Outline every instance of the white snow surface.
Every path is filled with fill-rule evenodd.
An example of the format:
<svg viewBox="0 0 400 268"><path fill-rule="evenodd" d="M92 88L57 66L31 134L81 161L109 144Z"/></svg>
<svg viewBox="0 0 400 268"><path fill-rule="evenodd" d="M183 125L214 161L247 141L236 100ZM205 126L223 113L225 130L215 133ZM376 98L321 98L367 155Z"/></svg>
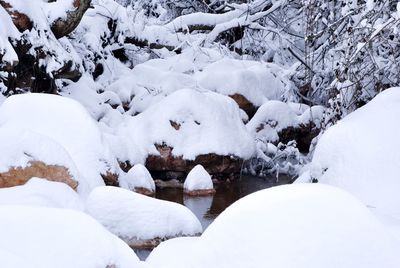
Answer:
<svg viewBox="0 0 400 268"><path fill-rule="evenodd" d="M184 184L184 190L190 191L199 190L206 190L213 189L213 183L210 174L206 171L202 165L196 165L189 173L186 178Z"/></svg>
<svg viewBox="0 0 400 268"><path fill-rule="evenodd" d="M84 210L84 204L77 193L67 185L63 183L47 181L47 180L39 178L32 178L26 183L24 185L0 189L0 205L14 205L33 206L48 207L72 209L82 211Z"/></svg>
<svg viewBox="0 0 400 268"><path fill-rule="evenodd" d="M359 198L367 205L387 214L400 218L400 196L398 192L400 185L399 173L400 159L399 141L400 131L399 119L400 113L400 88L391 88L377 95L373 100L363 107L350 114L324 133L317 144L310 169L311 177L316 179L320 182L343 188Z"/></svg>
<svg viewBox="0 0 400 268"><path fill-rule="evenodd" d="M251 61L231 59L222 59L206 66L202 72L198 72L195 76L200 86L207 89L226 95L240 94L247 98L252 103L256 106L260 106L268 100L280 100L287 95L287 87L289 83L288 79L284 77L284 70L274 64Z"/></svg>
<svg viewBox="0 0 400 268"><path fill-rule="evenodd" d="M67 168L70 175L76 180L78 180L80 176L75 164L70 155L65 149L64 147L49 137L31 131L21 130L0 126L0 151L2 152L0 155L0 172L6 172L12 167L27 167L31 161L40 161L50 165L59 165Z"/></svg>
<svg viewBox="0 0 400 268"><path fill-rule="evenodd" d="M141 164L137 164L131 168L128 172L127 174L124 174L120 176L119 181L121 187L129 190L133 190L134 191L138 187L147 189L153 191L151 192L155 192L156 189L154 181L151 175L145 166Z"/></svg>
<svg viewBox="0 0 400 268"><path fill-rule="evenodd" d="M0 56L2 56L2 61L9 63L13 63L18 62L18 57L12 46L9 41L9 38L18 39L20 36L20 32L19 34L18 30L13 23L11 18L3 7L0 7L0 20L2 24L2 25L0 29Z"/></svg>
<svg viewBox="0 0 400 268"><path fill-rule="evenodd" d="M93 187L104 185L103 181L100 174L104 174L108 171L117 172L117 164L115 158L113 158L106 143L103 142L103 137L96 123L81 104L71 99L54 95L33 93L35 94L24 94L12 96L6 99L0 108L0 129L10 133L18 133L26 131L36 133L49 138L63 147L75 164L80 174L76 179L79 183L78 190L80 193L87 194ZM60 158L56 153L62 149L55 151L43 149L39 150L44 160L53 158ZM50 149L51 145L46 147Z"/></svg>
<svg viewBox="0 0 400 268"><path fill-rule="evenodd" d="M240 110L237 105L231 98L215 93L207 91L203 92L191 89L183 89L175 92L149 107L142 113L132 118L120 127L117 134L121 139L122 145L126 150L126 154L121 160L128 160L133 163L143 163L149 154L159 155L154 144L165 144L173 148L172 152L173 156L180 156L188 160L194 160L198 155L212 153L220 155L232 155L246 159L250 158L254 154L255 148L254 142L244 125L240 116ZM171 122L179 123L179 129L175 129Z"/></svg>
<svg viewBox="0 0 400 268"><path fill-rule="evenodd" d="M146 261L151 265L161 268L174 267L217 267L221 268L228 267L260 267L301 268L340 267L345 268L364 267L369 268L388 267L397 268L400 261L398 253L400 249L400 241L389 232L362 203L349 194L340 189L331 186L318 184L297 184L275 187L257 192L241 199L225 210L206 230L200 238L188 240L177 239L163 243L151 253ZM179 262L175 257L179 251Z"/></svg>
<svg viewBox="0 0 400 268"><path fill-rule="evenodd" d="M117 267L141 267L139 260L130 248L122 241L110 233L102 226L89 216L81 212L67 209L50 208L23 206L16 206L0 205L0 254L8 253L5 267L10 268L32 267L39 268L68 268L72 267L79 268L103 268L113 264ZM3 268L3 258L0 264ZM28 262L29 266L25 265L19 266Z"/></svg>
<svg viewBox="0 0 400 268"><path fill-rule="evenodd" d="M271 100L264 103L257 111L253 117L246 125L247 128L257 140L264 141L274 142L279 140L278 132L288 127L296 127L302 124L307 124L312 121L319 128L323 119L325 108L321 106L308 107L297 103L287 103L275 100Z"/></svg>
<svg viewBox="0 0 400 268"><path fill-rule="evenodd" d="M187 208L179 204L172 202L159 200L120 188L108 186L103 187L98 187L92 191L87 200L87 209L88 213L105 226L108 230L122 238L127 239L143 239L168 238L178 236L191 236L202 232L201 224L194 214Z"/></svg>

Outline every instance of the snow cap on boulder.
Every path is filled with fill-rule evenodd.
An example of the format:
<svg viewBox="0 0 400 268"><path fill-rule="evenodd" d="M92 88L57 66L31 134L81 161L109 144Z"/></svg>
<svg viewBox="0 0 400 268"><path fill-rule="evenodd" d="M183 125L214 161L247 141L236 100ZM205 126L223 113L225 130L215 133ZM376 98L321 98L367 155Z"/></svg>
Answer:
<svg viewBox="0 0 400 268"><path fill-rule="evenodd" d="M189 173L184 183L184 191L186 194L193 195L201 195L212 194L215 192L210 174L206 171L202 165L196 165Z"/></svg>

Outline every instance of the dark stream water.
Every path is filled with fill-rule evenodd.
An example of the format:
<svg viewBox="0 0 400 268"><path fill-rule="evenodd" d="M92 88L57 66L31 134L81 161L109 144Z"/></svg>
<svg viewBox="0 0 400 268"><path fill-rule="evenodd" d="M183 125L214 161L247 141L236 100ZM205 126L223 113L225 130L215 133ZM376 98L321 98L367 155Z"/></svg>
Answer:
<svg viewBox="0 0 400 268"><path fill-rule="evenodd" d="M240 198L257 191L279 185L290 183L291 179L290 177L280 176L278 180L274 177L270 177L262 178L250 176L243 176L234 182L215 184L216 193L214 196L202 197L190 197L183 194L183 189L179 188L157 188L156 193L156 198L158 199L170 201L185 205L187 207L195 214L202 224L204 230L213 222L215 218L229 206ZM152 250L145 250L135 250L136 253L141 260L145 260Z"/></svg>

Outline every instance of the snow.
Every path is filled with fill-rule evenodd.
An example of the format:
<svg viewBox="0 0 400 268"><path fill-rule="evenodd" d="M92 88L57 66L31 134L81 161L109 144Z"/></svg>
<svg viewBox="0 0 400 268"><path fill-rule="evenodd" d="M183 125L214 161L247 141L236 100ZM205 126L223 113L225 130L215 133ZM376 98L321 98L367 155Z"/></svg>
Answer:
<svg viewBox="0 0 400 268"><path fill-rule="evenodd" d="M131 168L128 172L129 173L122 175L124 176L120 176L120 186L126 189L135 191L135 188L144 188L152 191L153 193L156 190L154 181L151 175L145 166L141 164L137 164Z"/></svg>
<svg viewBox="0 0 400 268"><path fill-rule="evenodd" d="M27 131L35 135L39 134L61 145L57 147L63 147L75 164L81 176L74 177L79 182L78 191L83 194L87 194L93 187L104 185L101 174L106 174L107 171L113 172L117 172L117 165L116 161L111 154L109 149L103 141L103 137L96 123L81 104L71 99L54 95L33 93L35 94L29 94L15 95L6 99L0 108L0 130L16 134ZM41 150L35 149L35 153L39 151L44 160L61 157L54 153L62 150L60 148L55 151L49 150L57 146L47 146ZM41 144L47 143L48 139L42 142ZM32 148L27 141L29 148Z"/></svg>
<svg viewBox="0 0 400 268"><path fill-rule="evenodd" d="M0 149L2 153L0 156L0 172L7 172L12 167L27 167L31 161L40 161L49 165L56 165L66 167L73 179L78 180L80 176L75 164L71 157L64 147L49 137L31 131L21 130L17 130L13 128L4 127L0 124ZM80 187L84 187L85 183L83 180ZM0 106L0 111L2 110Z"/></svg>
<svg viewBox="0 0 400 268"><path fill-rule="evenodd" d="M106 267L113 264L117 267L141 267L138 258L128 246L116 237L108 232L92 218L81 212L65 209L0 205L0 254L9 253L6 261L10 260L7 267L32 267L50 268L57 267L62 268L66 267L87 268ZM22 266L17 262L24 262ZM14 254L19 258L13 258ZM1 266L3 267L3 258Z"/></svg>
<svg viewBox="0 0 400 268"><path fill-rule="evenodd" d="M260 106L268 100L281 100L287 93L286 85L290 84L284 76L284 71L278 66L273 64L261 63L254 61L250 61L230 59L222 59L206 66L202 72L198 72L195 76L200 86L207 89L229 96L229 95L240 94L247 98L250 102L256 106Z"/></svg>
<svg viewBox="0 0 400 268"><path fill-rule="evenodd" d="M263 141L274 142L279 140L278 132L288 127L297 127L301 124L305 125L312 122L318 127L321 127L322 122L325 109L323 106L318 106L308 107L300 104L292 103L287 103L275 100L270 100L265 103L259 108L254 116L246 125L247 128L257 140Z"/></svg>
<svg viewBox="0 0 400 268"><path fill-rule="evenodd" d="M232 155L246 159L250 158L254 152L254 141L247 131L241 119L238 106L232 99L215 93L206 91L202 92L190 89L183 89L175 92L149 107L143 112L127 121L118 131L117 135L122 139L127 155L118 157L123 161L128 160L132 163L143 163L149 154L159 155L154 144L171 146L173 156L182 156L186 160L193 160L199 155L213 153L220 155ZM173 128L174 123L179 125L178 129Z"/></svg>
<svg viewBox="0 0 400 268"><path fill-rule="evenodd" d="M400 260L398 253L400 246L400 241L392 235L362 203L349 194L340 189L331 186L318 184L298 184L275 187L260 191L242 198L224 211L206 230L199 239L177 239L163 243L151 253L147 260L150 265L161 268L176 267L281 267L315 268L326 267L397 267ZM178 253L180 258L174 258Z"/></svg>
<svg viewBox="0 0 400 268"><path fill-rule="evenodd" d="M202 165L196 165L189 173L184 183L184 190L189 191L202 190L206 190L213 189L213 183L211 177Z"/></svg>
<svg viewBox="0 0 400 268"><path fill-rule="evenodd" d="M400 198L398 191L400 184L398 173L398 167L400 163L399 139L400 131L399 121L400 109L400 88L390 88L381 93L365 106L350 114L325 132L318 142L311 165L311 177L316 179L320 182L340 187L360 198L365 204L389 215L400 217Z"/></svg>
<svg viewBox="0 0 400 268"><path fill-rule="evenodd" d="M63 208L72 209L82 211L84 210L84 204L76 192L67 185L63 183L47 181L48 180L37 178L32 178L25 185L0 189L0 205L13 205L36 206L44 207Z"/></svg>
<svg viewBox="0 0 400 268"><path fill-rule="evenodd" d="M21 36L17 29L13 23L11 18L3 7L0 7L0 20L2 24L2 26L0 29L0 58L5 62L9 63L13 63L18 62L18 57L12 46L9 42L9 38L12 38L17 39Z"/></svg>
<svg viewBox="0 0 400 268"><path fill-rule="evenodd" d="M140 240L160 238L169 238L179 236L191 236L202 232L201 224L192 212L184 206L171 202L159 200L120 188L114 187L98 187L92 191L87 200L87 209L88 213L107 228L111 232L128 241L137 239Z"/></svg>

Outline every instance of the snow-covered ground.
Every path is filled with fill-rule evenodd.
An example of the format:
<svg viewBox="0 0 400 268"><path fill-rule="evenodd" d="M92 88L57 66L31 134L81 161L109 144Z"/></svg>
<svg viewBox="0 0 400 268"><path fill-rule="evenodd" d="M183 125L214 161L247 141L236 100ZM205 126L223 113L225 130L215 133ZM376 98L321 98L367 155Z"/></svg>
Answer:
<svg viewBox="0 0 400 268"><path fill-rule="evenodd" d="M172 267L308 267L398 267L400 260L398 253L400 249L400 241L358 200L342 190L331 186L312 184L296 184L298 185L279 186L257 192L241 199L224 211L206 230L201 237L185 239L179 238L163 243L151 253L146 261L153 266L163 268Z"/></svg>
<svg viewBox="0 0 400 268"><path fill-rule="evenodd" d="M139 260L130 248L120 240L109 232L91 217L79 211L64 209L23 206L0 205L0 250L0 255L7 253L5 267L2 258L0 262L2 267L12 268L31 267L40 268L65 267L90 268L105 267L114 265L118 267L141 267Z"/></svg>
<svg viewBox="0 0 400 268"><path fill-rule="evenodd" d="M362 200L369 207L400 219L400 197L398 190L400 184L398 167L400 162L400 155L398 138L400 134L399 118L400 112L400 88L391 88L381 93L365 106L352 113L325 132L320 139L316 148L313 159L309 168L309 172L302 177L303 180L317 179L321 183L325 183L339 187L351 193Z"/></svg>

